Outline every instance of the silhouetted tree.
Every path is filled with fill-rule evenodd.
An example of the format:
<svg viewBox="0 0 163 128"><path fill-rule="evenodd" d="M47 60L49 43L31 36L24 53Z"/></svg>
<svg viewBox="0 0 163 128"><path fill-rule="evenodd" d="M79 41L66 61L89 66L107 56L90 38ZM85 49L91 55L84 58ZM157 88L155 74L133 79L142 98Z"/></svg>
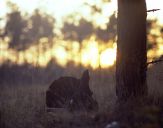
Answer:
<svg viewBox="0 0 163 128"><path fill-rule="evenodd" d="M8 14L7 20L5 28L5 32L4 35L8 35L11 38L10 47L14 48L19 47L20 44L21 46L21 38L23 37L22 34L23 36L23 31L25 28L27 24L26 20L24 19L23 18L21 15L20 11L16 11L18 10L14 11Z"/></svg>
<svg viewBox="0 0 163 128"><path fill-rule="evenodd" d="M41 38L42 37L50 37L54 36L53 30L54 28L55 19L51 16L46 14L42 14L39 10L35 10L34 14L31 16L29 20L30 24L29 36L34 38L33 39L33 40L37 40Z"/></svg>
<svg viewBox="0 0 163 128"><path fill-rule="evenodd" d="M145 96L147 93L146 75L147 63L147 57L146 52L147 54L146 45L146 4L145 0L118 0L118 35L117 52L116 73L116 94L118 98L118 100L122 100L125 101L129 99L141 97Z"/></svg>
<svg viewBox="0 0 163 128"><path fill-rule="evenodd" d="M96 30L96 34L98 38L106 42L109 40L114 40L117 34L117 19L115 15L116 14L112 14L110 18L108 19L110 19L108 25L107 23L107 28L105 30L98 28Z"/></svg>
<svg viewBox="0 0 163 128"><path fill-rule="evenodd" d="M72 22L72 23L65 21L62 30L61 29L63 36L64 34L64 39L69 40L76 40L80 42L84 39L91 36L92 34L96 34L97 38L105 42L108 42L108 40L114 40L117 34L117 19L114 12L109 18L109 23L108 21L106 29L102 29L99 27L94 26L92 20L91 22L86 20L87 19L82 18L80 19L78 24L76 26L76 24ZM93 14L96 13L100 13L100 10L96 9L98 7L96 7L89 5L88 6L93 9ZM86 4L87 6L87 3ZM72 17L73 19L73 16Z"/></svg>
<svg viewBox="0 0 163 128"><path fill-rule="evenodd" d="M101 6L94 4L90 4L90 3L86 1L84 4L86 6L90 8L93 14L98 13L102 13L102 9Z"/></svg>
<svg viewBox="0 0 163 128"><path fill-rule="evenodd" d="M93 30L94 30L93 25L92 23L87 21L84 19L80 19L79 24L80 25L74 25L76 24L72 23L65 22L63 27L61 31L62 31L63 34L65 39L74 40L76 40L80 42L84 39L90 36L91 34L92 36Z"/></svg>
<svg viewBox="0 0 163 128"><path fill-rule="evenodd" d="M36 10L34 14L32 16L28 17L26 17L22 16L20 11L17 10L19 9L13 9L7 16L7 21L4 29L5 29L4 33L1 34L1 37L9 36L11 40L10 44L10 48L14 48L18 50L22 50L26 48L32 44L34 42L39 40L40 38L45 37L49 38L54 36L54 32L53 34L55 20L53 17L45 13L42 13L38 10Z"/></svg>

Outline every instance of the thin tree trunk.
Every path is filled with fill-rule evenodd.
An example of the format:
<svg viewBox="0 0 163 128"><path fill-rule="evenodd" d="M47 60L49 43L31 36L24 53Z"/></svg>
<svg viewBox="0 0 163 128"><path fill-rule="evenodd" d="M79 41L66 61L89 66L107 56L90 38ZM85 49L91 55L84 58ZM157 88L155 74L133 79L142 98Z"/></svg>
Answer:
<svg viewBox="0 0 163 128"><path fill-rule="evenodd" d="M147 54L146 45L146 14L147 16L146 9L146 4L145 0L118 0L118 27L117 25L118 31L117 53L116 72L116 94L118 98L118 100L128 100L129 98L133 98L145 96L147 93L146 74L147 64L146 66L147 58L146 52Z"/></svg>

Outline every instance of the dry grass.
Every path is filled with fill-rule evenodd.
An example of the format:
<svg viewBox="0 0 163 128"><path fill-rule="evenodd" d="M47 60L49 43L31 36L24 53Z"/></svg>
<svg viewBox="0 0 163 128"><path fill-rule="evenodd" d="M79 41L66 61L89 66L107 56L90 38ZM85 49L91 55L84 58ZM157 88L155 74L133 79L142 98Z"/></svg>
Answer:
<svg viewBox="0 0 163 128"><path fill-rule="evenodd" d="M1 90L0 99L0 109L2 112L2 122L4 122L6 128L38 128L47 127L49 128L52 121L50 116L47 114L45 110L45 92L48 87L48 85L44 85L46 86L16 86L12 87L4 86L3 90ZM114 85L114 80L113 75L109 73L108 78L106 78L107 74L103 73L95 72L92 71L90 75L91 75L91 77L90 86L94 93L94 96L97 100L99 104L100 110L103 110L108 108L108 107L112 108L111 107L115 100ZM65 71L64 75L72 75L68 70L67 73ZM80 77L79 72L77 75L77 72L75 76Z"/></svg>
<svg viewBox="0 0 163 128"><path fill-rule="evenodd" d="M1 122L0 126L4 128L50 128L54 127L54 119L52 115L48 114L47 113L45 109L45 92L48 87L48 85L44 85L46 86L18 86L10 87L4 86L6 87L1 88L0 99L0 104L1 116L0 120ZM91 71L90 75L91 77L90 86L94 93L94 96L97 100L99 104L100 110L98 110L102 112L110 110L110 111L114 108L114 104L116 100L115 91L115 85L114 70L112 71ZM160 69L163 69L163 67L157 69L155 68L149 70L148 75L148 80L149 90L150 94L155 96L158 97L162 97L163 93L163 85L162 87L163 81L162 77L163 75L163 70L161 73ZM77 72L69 72L69 70L62 75L71 75L75 76L80 77L79 73ZM60 119L58 119L58 122L60 122Z"/></svg>
<svg viewBox="0 0 163 128"><path fill-rule="evenodd" d="M45 97L44 92L45 88L41 87L32 87L28 86L30 87L26 87L4 88L4 89L1 94L1 105L0 107L2 111L2 115L4 123L5 123L5 127L10 128L22 128L35 127L36 122L38 122L39 118L44 111L45 105Z"/></svg>

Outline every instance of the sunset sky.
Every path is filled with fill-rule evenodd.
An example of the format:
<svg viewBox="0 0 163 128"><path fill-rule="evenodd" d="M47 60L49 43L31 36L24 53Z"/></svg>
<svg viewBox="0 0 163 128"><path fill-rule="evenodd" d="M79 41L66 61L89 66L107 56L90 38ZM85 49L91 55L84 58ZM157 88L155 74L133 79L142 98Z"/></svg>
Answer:
<svg viewBox="0 0 163 128"><path fill-rule="evenodd" d="M47 39L40 39L39 45L34 45L30 47L24 51L18 52L13 49L9 49L8 46L9 41L3 42L3 46L1 42L1 45L0 64L8 60L9 60L13 63L19 64L23 64L26 62L33 65L38 62L40 66L46 67L46 66L53 57L59 65L64 66L70 61L74 62L76 65L81 64L85 66L90 66L95 69L99 67L106 68L115 64L116 58L116 45L115 41L111 41L111 43L107 43L101 42L97 39L95 35L93 35L88 39L83 40L81 46L78 42L74 42L68 43L67 41L58 39L54 39L53 46L47 46L50 48L46 51L42 51L41 53L37 53L39 47L41 47L45 44L41 42L49 43ZM11 2L16 4L22 13L27 13L31 14L35 9L39 8L42 12L46 12L52 16L56 19L58 23L62 23L64 18L72 13L77 19L81 17L91 22L96 26L105 28L108 22L110 16L115 12L117 12L117 0L113 0L109 3L105 3L100 0L12 0ZM161 26L163 25L163 0L147 0L147 10L154 9L162 9L156 12L148 12L148 18L157 18ZM158 37L157 42L158 46L153 50L148 51L149 60L155 58L153 57L158 57L163 54L163 40L160 33L160 27L156 27L150 31L154 34L156 33ZM0 0L0 27L5 26L6 14L11 10L7 7L6 2L11 0ZM92 9L86 4L98 6L102 11L102 13L98 13L92 14Z"/></svg>
<svg viewBox="0 0 163 128"><path fill-rule="evenodd" d="M17 4L21 11L26 11L24 12L32 13L34 9L39 8L43 11L44 11L52 15L59 20L64 16L75 12L79 12L84 15L89 16L89 12L90 10L84 6L83 7L83 3L88 3L92 5L104 6L103 7L104 13L106 16L111 14L112 13L116 10L117 10L117 0L111 0L111 3L106 4L104 5L102 1L103 0L12 0L12 2ZM153 13L151 13L147 16L150 17L156 17L161 21L159 22L163 23L163 1L161 0L147 0L147 8L150 9L161 9L160 11ZM9 10L6 6L6 1L8 0L0 0L0 7L1 11L0 12L0 16L3 17Z"/></svg>

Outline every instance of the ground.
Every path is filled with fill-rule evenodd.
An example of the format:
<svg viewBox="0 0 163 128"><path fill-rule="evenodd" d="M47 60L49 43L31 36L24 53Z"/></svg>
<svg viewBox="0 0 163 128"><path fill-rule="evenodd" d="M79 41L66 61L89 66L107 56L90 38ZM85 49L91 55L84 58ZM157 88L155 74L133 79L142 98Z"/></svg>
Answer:
<svg viewBox="0 0 163 128"><path fill-rule="evenodd" d="M115 84L114 71L109 72L107 71L99 71L97 72L91 71L90 75L91 79L90 84L91 88L94 93L94 98L96 98L98 102L99 106L99 111L91 113L81 112L71 113L60 110L56 112L47 112L45 102L45 93L49 85L24 85L14 86L10 87L6 85L1 86L0 101L0 126L3 128L104 128L112 122L116 121L120 125L126 128L159 128L163 127L163 113L161 105L163 100L162 96L163 94L163 87L161 86L163 82L162 76L162 72L160 70L162 67L150 69L148 72L148 79L149 95L150 97L146 103L142 106L138 103L133 104L126 107L122 105L121 109L117 109L115 90Z"/></svg>

